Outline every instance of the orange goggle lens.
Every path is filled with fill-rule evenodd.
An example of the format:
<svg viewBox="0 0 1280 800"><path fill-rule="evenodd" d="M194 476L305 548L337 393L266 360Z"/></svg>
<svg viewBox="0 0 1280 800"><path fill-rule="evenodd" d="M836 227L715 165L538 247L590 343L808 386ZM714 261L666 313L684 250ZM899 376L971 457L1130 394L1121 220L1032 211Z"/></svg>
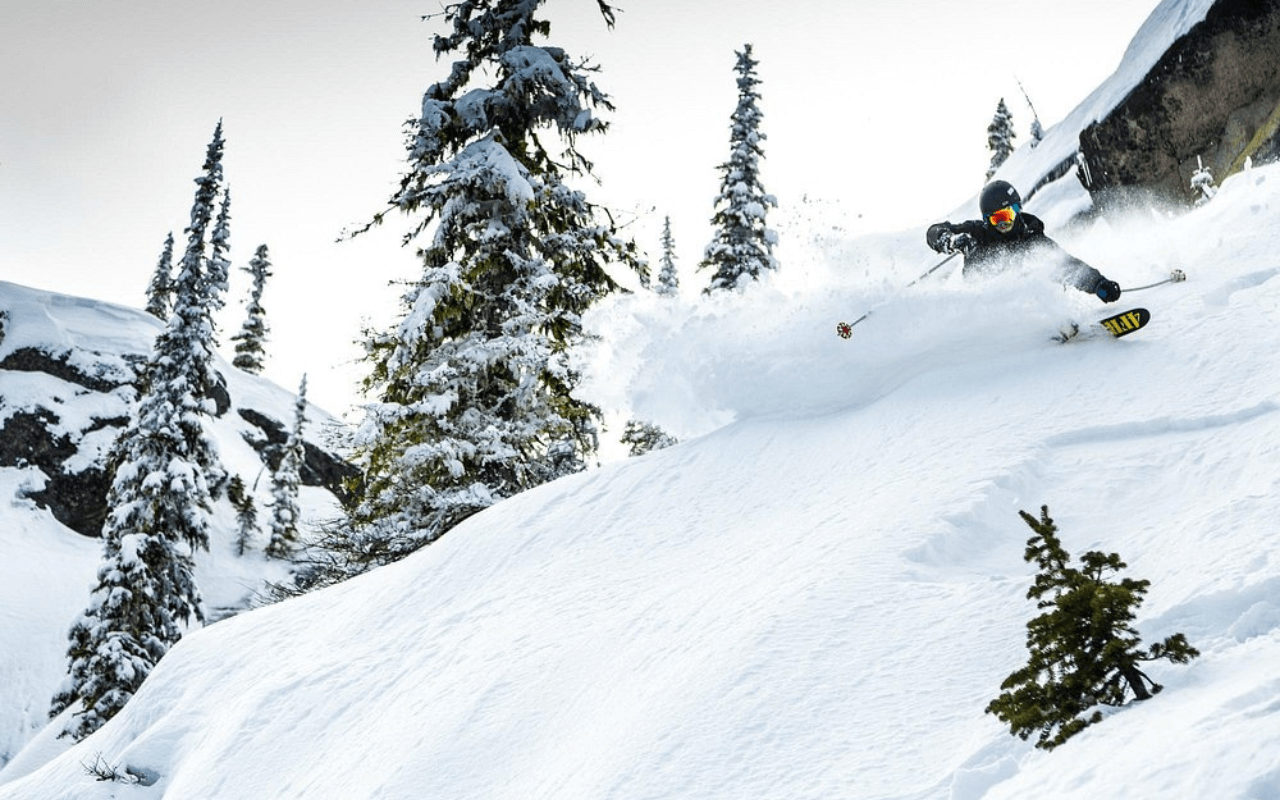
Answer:
<svg viewBox="0 0 1280 800"><path fill-rule="evenodd" d="M993 227L1005 222L1012 222L1015 218L1018 212L1018 208L1016 205L1002 208L991 214L988 218L989 222Z"/></svg>

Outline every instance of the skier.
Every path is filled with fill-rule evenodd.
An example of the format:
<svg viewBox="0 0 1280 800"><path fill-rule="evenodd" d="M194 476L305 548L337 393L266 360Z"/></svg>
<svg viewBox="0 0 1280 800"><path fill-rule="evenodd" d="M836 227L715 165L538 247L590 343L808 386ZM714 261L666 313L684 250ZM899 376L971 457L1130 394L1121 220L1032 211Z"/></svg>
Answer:
<svg viewBox="0 0 1280 800"><path fill-rule="evenodd" d="M1044 234L1044 224L1040 219L1021 210L1021 199L1015 188L1005 181L998 180L986 185L980 196L980 208L983 219L958 223L942 222L930 226L926 235L927 245L939 253L962 253L964 257L963 275L992 274L1004 270L1014 257L1034 256L1038 260L1047 258L1060 263L1058 277L1064 283L1096 296L1107 304L1119 299L1122 291L1117 283L1104 277L1098 270L1069 254Z"/></svg>

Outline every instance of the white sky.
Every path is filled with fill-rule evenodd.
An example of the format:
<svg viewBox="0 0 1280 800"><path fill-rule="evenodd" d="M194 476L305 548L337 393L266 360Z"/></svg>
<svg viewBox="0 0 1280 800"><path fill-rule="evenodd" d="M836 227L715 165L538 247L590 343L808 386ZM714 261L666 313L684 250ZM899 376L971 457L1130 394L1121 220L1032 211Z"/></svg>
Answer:
<svg viewBox="0 0 1280 800"><path fill-rule="evenodd" d="M167 231L181 239L206 144L219 117L226 124L226 174L232 189L234 277L222 330L224 344L239 328L248 279L241 268L261 242L270 246L276 273L263 298L272 329L267 375L290 389L308 372L310 399L338 415L348 411L363 367L352 363L363 320L383 328L399 313L392 281L414 277L414 256L398 247L400 224L336 245L338 234L381 210L400 176L403 121L413 115L423 90L448 70L429 50L439 22L418 20L441 4L382 0L181 0L4 0L0 19L0 279L139 307ZM766 188L792 207L801 196L838 201L868 227L905 229L944 215L979 190L989 160L984 133L1000 97L1009 105L1022 142L1031 117L1014 79L1021 79L1046 128L1059 121L1112 71L1156 0L1025 0L1015 6L965 0L906 4L796 0L787 4L749 0L620 0L618 26L607 31L593 0L547 0L553 43L602 66L597 82L618 104L610 133L580 143L602 182L590 197L614 208L656 262L661 215L670 214L686 288L700 287L706 276L691 273L707 240L720 163L727 157L729 116L736 102L734 51L750 41L760 63ZM786 270L786 239L778 251Z"/></svg>

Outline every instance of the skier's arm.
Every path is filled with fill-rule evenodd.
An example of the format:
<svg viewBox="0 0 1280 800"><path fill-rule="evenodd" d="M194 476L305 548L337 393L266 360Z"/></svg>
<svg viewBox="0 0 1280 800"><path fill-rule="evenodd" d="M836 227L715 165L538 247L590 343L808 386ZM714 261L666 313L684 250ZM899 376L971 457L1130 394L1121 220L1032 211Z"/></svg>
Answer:
<svg viewBox="0 0 1280 800"><path fill-rule="evenodd" d="M1094 267L1071 255L1046 236L1043 241L1056 253L1061 265L1058 271L1059 279L1064 283L1087 293L1096 295L1104 302L1113 302L1119 299L1121 290L1117 283L1108 279Z"/></svg>
<svg viewBox="0 0 1280 800"><path fill-rule="evenodd" d="M926 242L929 247L939 253L948 253L963 252L971 249L973 238L970 232L974 223L970 221L954 224L948 221L935 224L929 227L926 233Z"/></svg>

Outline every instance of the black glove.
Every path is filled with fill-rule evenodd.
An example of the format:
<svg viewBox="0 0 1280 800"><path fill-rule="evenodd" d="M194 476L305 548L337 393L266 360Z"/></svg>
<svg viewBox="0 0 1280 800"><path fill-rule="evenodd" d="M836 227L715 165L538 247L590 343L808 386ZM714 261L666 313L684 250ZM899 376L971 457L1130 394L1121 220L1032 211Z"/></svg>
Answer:
<svg viewBox="0 0 1280 800"><path fill-rule="evenodd" d="M1095 294L1105 303L1111 303L1117 301L1121 295L1121 288L1117 282L1105 279L1100 280L1095 289Z"/></svg>
<svg viewBox="0 0 1280 800"><path fill-rule="evenodd" d="M929 228L926 235L926 243L935 251L941 253L954 253L960 251L966 251L973 245L973 240L968 234L954 231L949 223L938 223Z"/></svg>
<svg viewBox="0 0 1280 800"><path fill-rule="evenodd" d="M937 252L949 252L951 244L952 234L948 223L939 223L929 227L926 234L926 242L929 247Z"/></svg>

